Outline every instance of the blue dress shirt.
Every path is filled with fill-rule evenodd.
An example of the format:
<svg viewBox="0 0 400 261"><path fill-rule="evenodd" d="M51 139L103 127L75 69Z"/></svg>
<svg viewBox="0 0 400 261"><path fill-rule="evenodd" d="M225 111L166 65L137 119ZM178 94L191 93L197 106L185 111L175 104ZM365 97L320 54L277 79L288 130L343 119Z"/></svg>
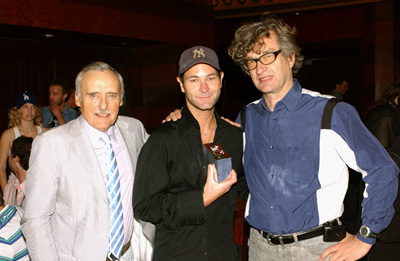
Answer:
<svg viewBox="0 0 400 261"><path fill-rule="evenodd" d="M65 103L66 107L63 113L62 114L65 121L68 122L75 119L80 115L79 112L68 107ZM44 127L48 127L49 124L52 119L52 114L47 105L46 107L42 107L42 123ZM56 125L57 127L59 124L57 120Z"/></svg>
<svg viewBox="0 0 400 261"><path fill-rule="evenodd" d="M337 104L333 112L330 130L321 130L321 120L324 107L330 96L322 95L302 88L295 78L294 85L285 97L277 103L273 111L269 110L263 98L248 105L246 111L244 166L250 195L246 218L251 226L276 235L298 232L310 229L341 216L343 212L343 200L347 189L348 177L348 166L361 173L366 184L366 190L364 194L362 219L364 224L370 227L373 232L380 232L389 224L394 212L392 205L396 195L398 169L381 145L362 123L356 110L349 104L342 102ZM358 236L362 241L372 244L376 241L371 238L365 239ZM237 120L240 124L240 116Z"/></svg>

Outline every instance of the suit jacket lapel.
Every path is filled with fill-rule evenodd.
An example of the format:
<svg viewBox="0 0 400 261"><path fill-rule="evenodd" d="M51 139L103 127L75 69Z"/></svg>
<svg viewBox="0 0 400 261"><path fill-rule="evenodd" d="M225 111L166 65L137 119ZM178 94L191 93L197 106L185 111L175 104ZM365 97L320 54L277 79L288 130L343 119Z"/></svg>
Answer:
<svg viewBox="0 0 400 261"><path fill-rule="evenodd" d="M76 156L76 160L82 167L91 180L93 185L99 192L104 199L107 200L106 187L100 166L97 158L94 152L92 145L88 136L83 127L79 118L72 124L70 132L72 139L69 144L71 152Z"/></svg>
<svg viewBox="0 0 400 261"><path fill-rule="evenodd" d="M129 131L129 124L122 120L118 120L116 124L120 131L123 139L125 143L125 148L129 155L129 159L131 163L131 168L133 177L135 175L137 159L142 145L144 141L140 140L136 140L135 133L133 130ZM133 237L139 235L139 238L137 238L141 243L139 249L145 249L147 242L149 242L153 248L154 247L155 237L155 225L151 223L140 220L138 224L135 218L133 222L137 225L134 229ZM144 236L145 234L146 240L142 235L141 230L142 231Z"/></svg>
<svg viewBox="0 0 400 261"><path fill-rule="evenodd" d="M116 124L121 134L122 138L124 142L125 151L126 151L128 155L129 165L131 172L133 176L136 168L137 155L136 140L134 134L134 132L130 131L129 130L129 125L128 123L121 120L117 120Z"/></svg>

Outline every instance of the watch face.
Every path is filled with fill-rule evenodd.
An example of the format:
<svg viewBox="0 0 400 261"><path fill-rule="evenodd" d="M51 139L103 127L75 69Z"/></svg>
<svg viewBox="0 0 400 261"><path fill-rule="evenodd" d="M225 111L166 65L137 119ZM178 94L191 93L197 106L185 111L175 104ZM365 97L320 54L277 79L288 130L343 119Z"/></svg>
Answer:
<svg viewBox="0 0 400 261"><path fill-rule="evenodd" d="M360 231L360 235L363 236L368 236L369 232L369 228L365 226L361 226Z"/></svg>

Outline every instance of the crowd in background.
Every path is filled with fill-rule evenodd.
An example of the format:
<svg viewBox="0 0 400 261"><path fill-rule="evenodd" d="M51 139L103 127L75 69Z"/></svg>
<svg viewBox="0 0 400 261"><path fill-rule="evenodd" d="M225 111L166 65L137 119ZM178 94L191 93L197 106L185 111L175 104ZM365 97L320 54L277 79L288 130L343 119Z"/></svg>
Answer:
<svg viewBox="0 0 400 261"><path fill-rule="evenodd" d="M344 101L351 82L347 77L339 77L330 96L303 89L294 76L301 67L304 58L294 40L296 30L274 15L267 15L259 22L243 26L238 29L228 53L250 78L262 95L261 99L248 105L236 120L243 131L219 119L214 106L219 97L223 73L213 50L198 45L182 53L177 81L187 100L179 123L166 123L149 139L143 125L136 119L117 115L123 101L124 87L121 75L105 62L94 62L84 67L77 76L75 89L62 80L53 81L49 87L49 105L40 109L36 95L28 91L18 95L14 107L9 110L9 123L0 140L0 218L0 255L15 260L52 260L62 255L68 258L73 253L78 260L150 260L154 246L154 260L189 258L205 260L236 251L227 259L240 260L240 252L230 244L221 244L232 239L231 231L217 234L226 221L213 228L211 221L219 220L216 212L233 221L233 205L225 210L224 205L235 202L240 179L250 191L246 218L250 225L250 260L281 260L290 257L296 260L335 257L352 260L364 257L369 260L392 260L400 255L400 225L397 177L400 164L400 79L391 85L362 121L355 109ZM236 161L225 181L218 182L210 158L203 167L203 144L217 144L217 140L230 150ZM344 205L359 210L351 214L358 226L351 231L342 224L343 201L348 187L348 167L362 173L361 188L354 195L365 200ZM222 138L230 136L240 145L245 137L245 147L237 151ZM178 239L184 247L171 249L168 244ZM192 155L187 163L176 150ZM197 241L199 236L215 236L213 240ZM197 145L198 151L185 146L186 142ZM336 230L336 235L322 232L327 230ZM188 182L188 170L195 172ZM134 189L134 179L141 188ZM134 177L138 158L138 175ZM319 156L320 165L313 164ZM327 110L328 124L324 125ZM211 103L204 101L213 96ZM92 174L97 171L102 177Z"/></svg>

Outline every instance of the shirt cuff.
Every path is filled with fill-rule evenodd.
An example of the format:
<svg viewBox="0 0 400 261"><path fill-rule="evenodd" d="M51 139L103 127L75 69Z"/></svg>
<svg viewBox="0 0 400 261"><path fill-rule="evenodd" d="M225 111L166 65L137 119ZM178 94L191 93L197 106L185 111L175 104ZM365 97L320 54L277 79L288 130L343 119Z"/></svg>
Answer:
<svg viewBox="0 0 400 261"><path fill-rule="evenodd" d="M178 222L180 226L189 225L198 225L203 223L206 221L204 204L203 201L203 190L193 190L191 191L183 191L177 194L177 199L176 203L178 216Z"/></svg>
<svg viewBox="0 0 400 261"><path fill-rule="evenodd" d="M356 235L359 240L363 242L368 244L373 245L375 244L376 240L375 238L367 238L361 237L361 236L358 232L357 235Z"/></svg>

